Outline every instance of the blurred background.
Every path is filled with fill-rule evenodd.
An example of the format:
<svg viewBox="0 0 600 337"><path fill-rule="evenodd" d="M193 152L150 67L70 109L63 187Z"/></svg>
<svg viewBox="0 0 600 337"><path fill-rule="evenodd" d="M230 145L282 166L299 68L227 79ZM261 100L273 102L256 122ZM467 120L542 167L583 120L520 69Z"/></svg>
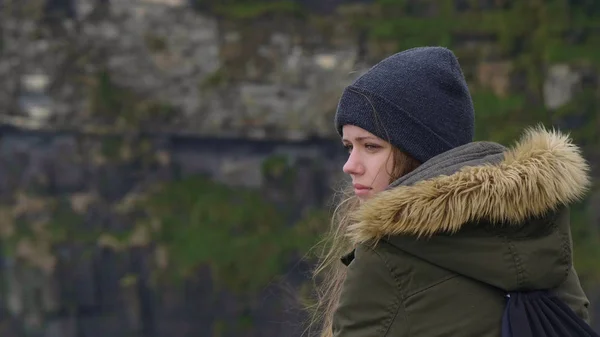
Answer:
<svg viewBox="0 0 600 337"><path fill-rule="evenodd" d="M454 49L463 67L476 106L476 138L512 144L526 127L540 123L569 131L593 167L594 185L587 198L575 206L571 212L576 266L591 302L594 327L600 332L600 84L600 0L261 0L0 0L0 337L132 337L201 336L300 337L307 317L301 309L311 291L312 247L328 224L332 198L344 179L340 171L346 155L333 127L333 115L342 89L370 66L392 53L415 46L440 45Z"/></svg>

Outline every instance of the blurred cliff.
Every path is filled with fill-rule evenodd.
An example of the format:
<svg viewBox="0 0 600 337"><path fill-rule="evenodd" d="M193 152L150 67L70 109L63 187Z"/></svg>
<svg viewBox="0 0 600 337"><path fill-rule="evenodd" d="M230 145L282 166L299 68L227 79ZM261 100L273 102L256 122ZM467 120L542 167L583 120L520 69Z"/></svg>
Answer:
<svg viewBox="0 0 600 337"><path fill-rule="evenodd" d="M344 154L333 128L333 115L341 89L375 62L394 52L418 45L443 45L454 49L463 65L476 105L477 137L511 144L525 127L541 123L570 131L592 165L595 184L588 197L572 210L576 265L593 304L600 303L600 138L599 85L600 2L581 0L514 1L504 0L388 0L356 1L326 0L265 1L235 0L0 0L0 211L0 335L5 336L301 336L303 315L299 307L309 289L307 272L311 260L302 260L328 221L329 201L340 180ZM600 322L600 311L594 307L596 328Z"/></svg>

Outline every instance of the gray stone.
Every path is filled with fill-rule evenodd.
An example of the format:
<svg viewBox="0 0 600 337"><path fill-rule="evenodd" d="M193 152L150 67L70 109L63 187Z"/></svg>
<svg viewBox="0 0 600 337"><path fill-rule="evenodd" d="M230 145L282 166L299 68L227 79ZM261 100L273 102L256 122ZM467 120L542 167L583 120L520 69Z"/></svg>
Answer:
<svg viewBox="0 0 600 337"><path fill-rule="evenodd" d="M544 94L544 102L547 108L552 109L556 109L568 103L573 97L576 88L581 80L581 76L576 72L572 71L569 65L563 64L551 66L548 71L546 80L544 82L543 92Z"/></svg>
<svg viewBox="0 0 600 337"><path fill-rule="evenodd" d="M291 32L305 27L292 28L291 23L274 23L272 28L263 27L249 33L254 34L267 34L260 44L246 51L249 31L241 27L219 26L216 19L190 10L184 2L146 1L110 1L111 15L96 22L82 20L80 31L70 30L69 47L89 55L90 59L101 61L107 65L113 80L119 85L143 97L150 97L177 107L181 114L177 119L178 125L161 125L199 134L219 134L225 132L243 135L259 132L254 130L269 128L293 133L297 136L304 134L331 135L330 118L336 96L353 75L357 46L352 44L329 46L322 41L317 49L303 45ZM21 101L24 109L30 111L31 126L40 127L52 123L79 125L91 122L88 109L87 89L67 81L55 84L51 96L25 96ZM34 41L22 35L20 39L7 46L13 53L0 59L0 78L9 90L16 82L10 80L15 61L26 70L35 67L52 78L64 74L61 62L68 62L65 42L58 39ZM222 73L222 79L206 92L199 91L200 84L210 80L226 60L221 54L228 45L239 49L244 55L233 55L241 70L239 82L227 82L230 74ZM164 40L165 50L153 50L146 45L149 37ZM77 6L82 18L94 7L94 1L86 0ZM90 76L100 69L97 61L80 66ZM17 30L16 22L8 21L5 26ZM0 95L0 102L11 100L10 96ZM34 21L26 21L31 30L36 28ZM278 136L268 131L263 137Z"/></svg>
<svg viewBox="0 0 600 337"><path fill-rule="evenodd" d="M47 323L43 337L77 337L77 321L72 317L70 318L64 318L51 320Z"/></svg>
<svg viewBox="0 0 600 337"><path fill-rule="evenodd" d="M241 158L223 158L221 162L221 167L218 174L215 176L215 180L234 186L240 186L244 187L257 188L261 187L263 183L262 164L261 158L252 157L246 158Z"/></svg>

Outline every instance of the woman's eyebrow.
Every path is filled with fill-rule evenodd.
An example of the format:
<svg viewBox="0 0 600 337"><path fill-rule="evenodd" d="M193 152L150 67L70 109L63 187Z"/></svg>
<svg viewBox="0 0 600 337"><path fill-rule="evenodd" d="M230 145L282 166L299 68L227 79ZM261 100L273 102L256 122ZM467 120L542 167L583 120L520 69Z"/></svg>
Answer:
<svg viewBox="0 0 600 337"><path fill-rule="evenodd" d="M359 141L367 140L369 139L373 140L377 140L377 138L370 136L364 136L360 137L355 137L354 140ZM343 138L342 141L347 142L349 142L349 140L345 138Z"/></svg>
<svg viewBox="0 0 600 337"><path fill-rule="evenodd" d="M370 136L365 136L361 137L356 137L355 140L359 141L371 139L369 140L377 140L377 138Z"/></svg>

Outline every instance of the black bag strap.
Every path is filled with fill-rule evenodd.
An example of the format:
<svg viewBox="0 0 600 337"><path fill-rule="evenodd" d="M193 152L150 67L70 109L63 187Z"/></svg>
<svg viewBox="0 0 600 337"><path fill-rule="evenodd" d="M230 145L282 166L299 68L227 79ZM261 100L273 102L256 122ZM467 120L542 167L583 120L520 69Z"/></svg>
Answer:
<svg viewBox="0 0 600 337"><path fill-rule="evenodd" d="M598 333L593 331L591 327L568 306L563 302L559 298L547 291L534 291L530 292L511 292L507 294L507 302L502 321L502 337L600 337Z"/></svg>

